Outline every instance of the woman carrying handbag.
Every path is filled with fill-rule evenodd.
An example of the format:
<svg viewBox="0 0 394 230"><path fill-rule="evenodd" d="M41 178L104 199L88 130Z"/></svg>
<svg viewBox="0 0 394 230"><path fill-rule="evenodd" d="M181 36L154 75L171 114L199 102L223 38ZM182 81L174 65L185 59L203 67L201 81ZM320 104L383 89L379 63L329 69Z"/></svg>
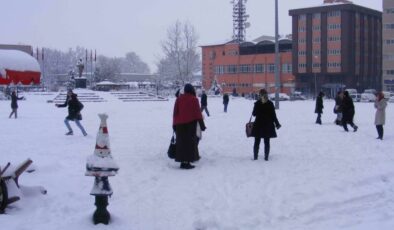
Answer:
<svg viewBox="0 0 394 230"><path fill-rule="evenodd" d="M254 160L258 160L258 155L260 143L262 138L264 139L264 145L265 161L269 161L268 160L270 149L270 138L274 138L278 136L277 135L275 129L279 129L281 126L277 118L274 105L268 98L267 90L261 89L259 93L261 98L255 102L253 110L252 115L256 117L256 118L253 124L252 132L252 136L255 137L254 146Z"/></svg>

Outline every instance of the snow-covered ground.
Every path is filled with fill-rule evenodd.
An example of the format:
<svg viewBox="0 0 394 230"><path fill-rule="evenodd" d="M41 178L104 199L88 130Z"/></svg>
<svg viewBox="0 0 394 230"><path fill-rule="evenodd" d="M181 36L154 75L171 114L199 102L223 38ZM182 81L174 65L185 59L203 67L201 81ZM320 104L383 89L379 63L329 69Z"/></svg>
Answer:
<svg viewBox="0 0 394 230"><path fill-rule="evenodd" d="M0 229L9 230L39 229L44 230L94 229L185 230L193 229L216 230L270 229L275 230L333 230L340 229L369 230L373 229L390 230L394 228L394 104L388 105L384 141L376 140L377 134L373 123L375 110L372 103L355 103L356 111L355 122L359 127L358 132L344 132L342 128L334 125L333 101L324 101L323 125L315 125L314 101L281 102L278 117L282 127L278 132L278 138L271 140L271 152L270 161L252 161L253 139L245 136L244 127L249 118L254 102L240 98L231 99L227 114L224 113L221 98L208 98L208 107L212 115L205 118L207 129L199 146L202 158L193 170L180 170L179 164L167 158L166 153L172 133L171 123L174 99L164 102L122 102L107 93L100 93L108 101L104 103L85 103L82 123L90 135L84 137L73 122L74 136L65 136L66 128L62 122L68 111L45 102L55 96L26 94L27 100L19 102L19 119L9 119L10 101L0 101L0 165L4 166L9 161L16 165L29 157L34 161L35 173L23 173L19 183L24 186L21 200L9 206L5 215L0 215ZM91 217L95 209L93 197L89 195L94 178L84 176L86 159L94 150L99 121L97 114L105 111L109 115L108 124L112 153L120 167L119 174L109 179L114 191L108 207L113 219L109 226L92 224ZM48 191L47 195L36 194L28 187L37 185L44 186Z"/></svg>

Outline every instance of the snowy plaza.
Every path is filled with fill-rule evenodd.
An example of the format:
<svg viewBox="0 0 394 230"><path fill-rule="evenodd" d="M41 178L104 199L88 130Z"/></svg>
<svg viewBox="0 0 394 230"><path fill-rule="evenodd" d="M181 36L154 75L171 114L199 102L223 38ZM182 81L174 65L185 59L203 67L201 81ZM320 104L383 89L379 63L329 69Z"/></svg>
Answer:
<svg viewBox="0 0 394 230"><path fill-rule="evenodd" d="M393 104L388 104L384 140L376 140L377 135L374 123L375 110L372 103L355 103L356 110L355 121L359 128L357 132L344 132L343 128L334 124L334 100L324 100L323 125L315 125L314 100L281 102L277 115L282 127L277 132L279 137L271 140L270 161L259 160L253 161L253 139L245 137L245 123L249 120L254 101L239 97L230 99L228 113L223 113L222 98L209 97L208 107L212 116L205 118L206 130L199 145L201 159L193 170L180 170L179 164L168 158L167 151L172 133L172 112L175 99L170 97L168 101L123 102L108 92L96 92L105 102L84 102L82 123L88 133L85 138L72 121L74 136L65 136L66 128L63 121L68 109L57 108L46 101L54 99L57 94L23 93L27 100L19 101L18 119L9 119L10 101L0 101L0 140L0 164L2 168L8 161L15 165L31 157L36 172L25 173L20 177L21 191L21 200L8 206L5 215L0 215L0 228L11 230L37 229L48 230L84 229L157 230L181 229L228 230L245 229L300 230L369 229L390 230L394 224L394 155L393 151L394 127L392 118L394 113ZM118 175L109 179L114 192L109 201L108 209L111 214L111 222L108 226L91 224L91 216L95 208L93 196L89 195L92 185L92 178L84 176L87 157L93 153L100 121L97 113L108 113L108 129L112 153L120 168ZM32 186L43 186L48 192L45 196L31 190Z"/></svg>

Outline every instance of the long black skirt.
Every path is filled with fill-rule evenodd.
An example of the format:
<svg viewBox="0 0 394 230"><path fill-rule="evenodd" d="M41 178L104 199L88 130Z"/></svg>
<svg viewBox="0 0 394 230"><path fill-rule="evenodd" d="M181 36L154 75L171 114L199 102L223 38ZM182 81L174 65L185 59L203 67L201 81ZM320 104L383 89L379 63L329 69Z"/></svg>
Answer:
<svg viewBox="0 0 394 230"><path fill-rule="evenodd" d="M198 143L198 139L196 135L196 129L197 121L195 121L188 123L184 124L176 125L176 152L175 161L178 162L194 162L199 160L200 158L197 143Z"/></svg>

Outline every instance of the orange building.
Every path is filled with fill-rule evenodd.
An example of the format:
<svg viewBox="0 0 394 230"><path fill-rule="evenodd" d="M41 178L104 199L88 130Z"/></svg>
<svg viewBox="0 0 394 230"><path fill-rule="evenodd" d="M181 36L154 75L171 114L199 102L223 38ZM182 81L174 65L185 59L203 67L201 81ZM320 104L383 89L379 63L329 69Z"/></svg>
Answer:
<svg viewBox="0 0 394 230"><path fill-rule="evenodd" d="M203 87L206 89L210 89L215 79L224 92L229 93L247 94L252 93L264 88L270 93L275 92L275 43L271 40L262 40L257 43L248 42L238 43L231 42L219 44L202 46L202 65ZM293 92L295 87L295 78L292 72L292 41L288 39L283 39L279 41L280 60L280 92L289 94Z"/></svg>

